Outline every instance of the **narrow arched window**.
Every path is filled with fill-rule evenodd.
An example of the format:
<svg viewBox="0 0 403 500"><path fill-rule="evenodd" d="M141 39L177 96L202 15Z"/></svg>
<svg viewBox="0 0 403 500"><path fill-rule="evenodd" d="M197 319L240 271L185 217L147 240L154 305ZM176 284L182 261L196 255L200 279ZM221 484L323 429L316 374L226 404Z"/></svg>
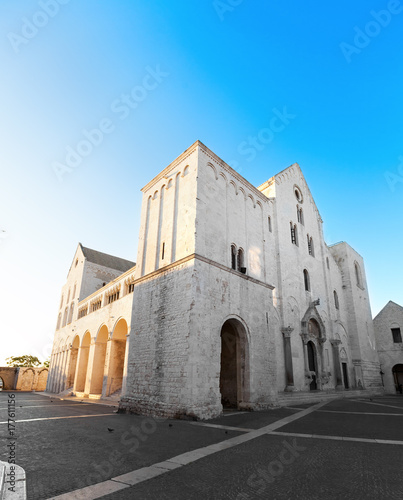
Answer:
<svg viewBox="0 0 403 500"><path fill-rule="evenodd" d="M314 256L314 251L313 238L308 235L307 234L308 249L309 255Z"/></svg>
<svg viewBox="0 0 403 500"><path fill-rule="evenodd" d="M300 205L297 205L297 221L303 225L304 225L303 210L303 209L298 206Z"/></svg>
<svg viewBox="0 0 403 500"><path fill-rule="evenodd" d="M56 330L59 330L61 325L61 321L62 315L63 314L59 313L57 323Z"/></svg>
<svg viewBox="0 0 403 500"><path fill-rule="evenodd" d="M294 224L290 223L291 234L291 238L292 244L298 245L298 241L297 226Z"/></svg>
<svg viewBox="0 0 403 500"><path fill-rule="evenodd" d="M236 270L236 247L235 245L231 245L231 268L235 270Z"/></svg>
<svg viewBox="0 0 403 500"><path fill-rule="evenodd" d="M328 256L326 259L327 268L330 270L330 264Z"/></svg>
<svg viewBox="0 0 403 500"><path fill-rule="evenodd" d="M334 301L335 307L338 311L339 309L339 302L338 295L336 291L334 291Z"/></svg>
<svg viewBox="0 0 403 500"><path fill-rule="evenodd" d="M66 326L67 321L68 309L66 306L64 313L62 327Z"/></svg>
<svg viewBox="0 0 403 500"><path fill-rule="evenodd" d="M268 224L269 232L272 232L272 221L270 216L268 216Z"/></svg>
<svg viewBox="0 0 403 500"><path fill-rule="evenodd" d="M237 270L241 272L245 272L244 254L243 249L240 248L238 251L237 258Z"/></svg>
<svg viewBox="0 0 403 500"><path fill-rule="evenodd" d="M355 265L356 283L358 287L363 288L362 278L361 269L358 263L356 262L355 261Z"/></svg>
<svg viewBox="0 0 403 500"><path fill-rule="evenodd" d="M308 271L306 269L303 271L304 281L304 286L306 291L310 291L310 279Z"/></svg>
<svg viewBox="0 0 403 500"><path fill-rule="evenodd" d="M70 324L72 322L74 309L74 302L73 302L70 307L70 310L68 320L68 324Z"/></svg>

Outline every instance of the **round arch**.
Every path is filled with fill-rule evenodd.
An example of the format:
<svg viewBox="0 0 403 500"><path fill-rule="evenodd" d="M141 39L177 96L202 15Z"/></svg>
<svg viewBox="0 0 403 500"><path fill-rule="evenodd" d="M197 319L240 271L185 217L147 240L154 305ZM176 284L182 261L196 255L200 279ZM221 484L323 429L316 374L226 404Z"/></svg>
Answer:
<svg viewBox="0 0 403 500"><path fill-rule="evenodd" d="M250 401L250 375L249 342L250 334L246 324L239 316L230 316L225 319L222 325L220 333L221 341L220 364L220 378L219 383L221 398L221 403L224 408L235 408L240 409L248 405Z"/></svg>
<svg viewBox="0 0 403 500"><path fill-rule="evenodd" d="M120 317L116 322L111 336L112 340L126 340L126 336L128 332L128 326L126 320L122 317Z"/></svg>
<svg viewBox="0 0 403 500"><path fill-rule="evenodd" d="M81 343L81 347L89 347L89 346L91 342L91 335L89 331L87 330L83 336Z"/></svg>
<svg viewBox="0 0 403 500"><path fill-rule="evenodd" d="M76 373L78 355L80 343L80 339L77 334L74 338L70 348L70 358L66 382L66 389L73 387Z"/></svg>
<svg viewBox="0 0 403 500"><path fill-rule="evenodd" d="M105 363L106 358L107 344L109 336L109 332L107 327L104 323L99 329L96 336L95 343L94 359L93 360L91 377L90 378L91 382L89 392L95 395L101 395L103 386L104 379Z"/></svg>
<svg viewBox="0 0 403 500"><path fill-rule="evenodd" d="M403 364L397 364L393 366L392 371L393 376L396 389L396 391L400 392L400 388L403 388Z"/></svg>
<svg viewBox="0 0 403 500"><path fill-rule="evenodd" d="M77 392L84 392L86 384L87 378L88 361L89 357L89 352L91 341L91 335L88 330L84 333L79 350L79 357L74 390Z"/></svg>
<svg viewBox="0 0 403 500"><path fill-rule="evenodd" d="M107 326L104 324L102 324L99 328L95 337L95 342L105 342L108 340L109 332Z"/></svg>
<svg viewBox="0 0 403 500"><path fill-rule="evenodd" d="M108 396L117 393L122 390L126 352L127 346L128 325L126 321L122 316L116 322L111 337L111 344L109 364L107 381L105 395Z"/></svg>

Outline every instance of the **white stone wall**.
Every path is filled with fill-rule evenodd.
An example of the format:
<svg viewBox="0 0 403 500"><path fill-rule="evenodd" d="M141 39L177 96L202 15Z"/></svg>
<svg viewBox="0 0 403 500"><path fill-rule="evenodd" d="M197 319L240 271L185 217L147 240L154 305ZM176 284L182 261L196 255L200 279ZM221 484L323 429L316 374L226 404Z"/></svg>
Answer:
<svg viewBox="0 0 403 500"><path fill-rule="evenodd" d="M143 195L137 262L136 279L141 277L181 259L195 252L196 191L197 187L197 148L193 147L185 152L142 189Z"/></svg>
<svg viewBox="0 0 403 500"><path fill-rule="evenodd" d="M345 242L331 247L330 250L339 266L342 272L344 303L347 314L347 332L349 340L357 385L366 388L376 388L381 385L379 359L376 347L374 330L363 258ZM355 268L357 264L361 275L360 282L358 284Z"/></svg>
<svg viewBox="0 0 403 500"><path fill-rule="evenodd" d="M385 389L388 393L395 394L396 390L395 382L392 371L394 366L399 364L403 364L403 343L394 343L391 328L400 328L403 336L403 307L391 301L390 301L380 313L374 318L374 326L378 353L382 372L384 373L383 378Z"/></svg>
<svg viewBox="0 0 403 500"><path fill-rule="evenodd" d="M134 292L128 371L127 389L121 405L144 414L171 415L182 415L190 412L191 398L188 361L192 334L189 321L192 301L192 288L193 258L180 264L171 266L167 269L147 276L137 282Z"/></svg>

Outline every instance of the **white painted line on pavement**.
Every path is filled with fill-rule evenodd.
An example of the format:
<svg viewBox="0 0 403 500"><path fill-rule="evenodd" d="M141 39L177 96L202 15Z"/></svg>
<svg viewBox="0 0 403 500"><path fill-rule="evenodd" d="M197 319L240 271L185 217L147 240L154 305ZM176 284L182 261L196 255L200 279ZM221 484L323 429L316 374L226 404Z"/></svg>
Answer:
<svg viewBox="0 0 403 500"><path fill-rule="evenodd" d="M314 439L335 440L340 441L359 442L376 444L403 445L403 441L389 440L374 439L366 438L358 438L342 436L336 436L322 435L310 434L294 433L284 432L278 431L280 432L273 432L270 434L275 435L289 437L296 437L303 438Z"/></svg>
<svg viewBox="0 0 403 500"><path fill-rule="evenodd" d="M368 415L375 416L373 415L388 416L403 416L403 414L401 413L387 413L377 412L379 413L371 412L356 412L346 411L318 410L319 413L332 413L341 414L362 415Z"/></svg>
<svg viewBox="0 0 403 500"><path fill-rule="evenodd" d="M57 420L62 419L83 418L97 417L102 416L116 416L116 414L114 413L106 413L108 414L104 414L82 415L70 416L50 417L42 418L26 419L16 420L15 423L29 422L38 421ZM6 424L9 422L5 421L1 421L0 424Z"/></svg>
<svg viewBox="0 0 403 500"><path fill-rule="evenodd" d="M219 429L235 431L244 432L251 432L257 429L245 428L240 428L231 426L227 426L215 424L210 424L202 422L187 422L191 425L195 425L205 427L215 428Z"/></svg>
<svg viewBox="0 0 403 500"><path fill-rule="evenodd" d="M251 413L249 412L246 411L242 412L234 412L225 414L225 413L221 416L226 417L237 415L240 415L248 413Z"/></svg>
<svg viewBox="0 0 403 500"><path fill-rule="evenodd" d="M73 403L75 404L68 404L44 405L33 406L28 405L24 406L20 406L16 405L16 409L21 407L25 409L28 408L42 408L46 407L47 408L52 407L56 407L60 408L68 406L77 406L78 403ZM83 403L83 405L89 405L92 403ZM3 408L0 407L0 411L2 409L7 409L7 407Z"/></svg>
<svg viewBox="0 0 403 500"><path fill-rule="evenodd" d="M349 400L352 401L368 404L374 405L387 407L391 408L395 408L401 410L402 410L402 407L395 406L382 404L364 400Z"/></svg>

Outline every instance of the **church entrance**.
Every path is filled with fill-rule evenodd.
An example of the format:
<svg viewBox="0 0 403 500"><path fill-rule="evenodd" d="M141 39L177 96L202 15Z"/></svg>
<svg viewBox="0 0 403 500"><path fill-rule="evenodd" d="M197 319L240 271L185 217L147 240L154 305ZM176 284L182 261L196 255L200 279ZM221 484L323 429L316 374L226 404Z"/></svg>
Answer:
<svg viewBox="0 0 403 500"><path fill-rule="evenodd" d="M403 387L403 364L398 364L393 367L392 371L396 388L396 391L400 392L399 390L399 386L402 385Z"/></svg>
<svg viewBox="0 0 403 500"><path fill-rule="evenodd" d="M312 341L309 341L307 345L308 355L308 360L309 372L310 370L312 376L312 380L310 384L310 390L317 390L317 373L316 364L317 366L316 357L316 349Z"/></svg>
<svg viewBox="0 0 403 500"><path fill-rule="evenodd" d="M245 328L239 320L231 319L225 322L221 330L221 357L220 384L221 402L224 408L239 409L241 404L248 401L249 395L249 375L247 338Z"/></svg>

